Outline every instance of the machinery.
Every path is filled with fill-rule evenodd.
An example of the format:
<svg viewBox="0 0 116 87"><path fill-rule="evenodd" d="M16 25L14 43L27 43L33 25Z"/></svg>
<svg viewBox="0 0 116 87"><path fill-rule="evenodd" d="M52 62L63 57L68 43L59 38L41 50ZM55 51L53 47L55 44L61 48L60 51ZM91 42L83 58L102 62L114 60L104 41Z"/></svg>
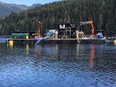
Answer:
<svg viewBox="0 0 116 87"><path fill-rule="evenodd" d="M80 25L84 25L89 24L91 25L91 30L92 28L91 33L92 37L94 37L94 28L93 21L83 21L85 22L80 22Z"/></svg>
<svg viewBox="0 0 116 87"><path fill-rule="evenodd" d="M40 38L41 36L40 32L40 28L41 24L39 20L38 22L38 20L34 18L34 20L38 23L38 27L37 38Z"/></svg>
<svg viewBox="0 0 116 87"><path fill-rule="evenodd" d="M58 26L58 38L76 38L76 25L73 23L60 23Z"/></svg>

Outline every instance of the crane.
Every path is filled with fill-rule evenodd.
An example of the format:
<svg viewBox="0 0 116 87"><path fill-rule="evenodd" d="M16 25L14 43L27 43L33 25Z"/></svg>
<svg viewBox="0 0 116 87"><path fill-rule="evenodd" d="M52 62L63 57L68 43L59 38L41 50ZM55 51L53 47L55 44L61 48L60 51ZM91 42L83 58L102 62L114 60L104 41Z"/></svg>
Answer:
<svg viewBox="0 0 116 87"><path fill-rule="evenodd" d="M39 23L38 24L38 27L37 38L40 38L41 36L40 32L41 22L34 18L35 22Z"/></svg>
<svg viewBox="0 0 116 87"><path fill-rule="evenodd" d="M81 24L79 25L83 25L90 24L92 29L91 30L91 34L93 38L94 36L94 28L93 21L84 21L79 23Z"/></svg>

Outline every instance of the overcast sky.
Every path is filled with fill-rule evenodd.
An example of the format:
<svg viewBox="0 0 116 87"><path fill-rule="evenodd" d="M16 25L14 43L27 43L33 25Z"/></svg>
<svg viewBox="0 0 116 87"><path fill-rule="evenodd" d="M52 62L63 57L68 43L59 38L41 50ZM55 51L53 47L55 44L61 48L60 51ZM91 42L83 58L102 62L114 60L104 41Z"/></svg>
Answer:
<svg viewBox="0 0 116 87"><path fill-rule="evenodd" d="M39 3L43 4L52 2L57 1L61 1L59 0L0 0L2 2L10 4L10 3L15 4L22 4L30 6L30 5Z"/></svg>

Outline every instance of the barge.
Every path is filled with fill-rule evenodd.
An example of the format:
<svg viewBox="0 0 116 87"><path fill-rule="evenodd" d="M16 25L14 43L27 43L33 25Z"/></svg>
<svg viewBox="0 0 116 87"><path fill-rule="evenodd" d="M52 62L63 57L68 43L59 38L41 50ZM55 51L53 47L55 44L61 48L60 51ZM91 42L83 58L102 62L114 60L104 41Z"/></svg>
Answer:
<svg viewBox="0 0 116 87"><path fill-rule="evenodd" d="M35 38L33 35L37 35L35 33L27 34L29 33L21 34L23 33L12 34L12 38L7 40L8 43L17 44L34 44L36 45L41 44L45 44L50 43L50 44L54 43L58 43L59 45L59 43L64 44L62 43L69 44L74 44L72 43L81 44L103 44L108 42L108 39L105 38L102 31L97 32L96 36L94 33L95 33L94 30L93 21L88 21L84 22L80 22L80 25L90 24L91 26L91 35L87 36L86 35L83 31L81 31L77 30L76 25L73 23L61 23L58 25L58 29L50 29L47 33L45 37L39 37L41 36L40 33L40 23L38 27L38 32L37 36L40 36ZM116 42L114 39L111 43L112 43ZM29 36L30 35L32 36Z"/></svg>
<svg viewBox="0 0 116 87"><path fill-rule="evenodd" d="M105 44L106 42L106 40L104 39L98 40L100 39L83 39L79 40L75 39L70 38L72 39L47 39L40 42L37 44ZM39 40L37 39L27 39L29 40L25 39L9 39L8 38L7 43L20 44L34 44Z"/></svg>

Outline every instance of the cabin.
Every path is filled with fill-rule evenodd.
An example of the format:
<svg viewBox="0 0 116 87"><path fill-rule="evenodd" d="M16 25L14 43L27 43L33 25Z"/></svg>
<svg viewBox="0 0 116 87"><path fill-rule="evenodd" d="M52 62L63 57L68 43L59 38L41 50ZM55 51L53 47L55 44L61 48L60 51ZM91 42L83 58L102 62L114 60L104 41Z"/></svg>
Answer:
<svg viewBox="0 0 116 87"><path fill-rule="evenodd" d="M14 39L23 39L36 38L34 37L38 34L35 32L15 32L11 34L11 37Z"/></svg>
<svg viewBox="0 0 116 87"><path fill-rule="evenodd" d="M76 25L73 23L62 23L58 24L58 38L76 38Z"/></svg>

